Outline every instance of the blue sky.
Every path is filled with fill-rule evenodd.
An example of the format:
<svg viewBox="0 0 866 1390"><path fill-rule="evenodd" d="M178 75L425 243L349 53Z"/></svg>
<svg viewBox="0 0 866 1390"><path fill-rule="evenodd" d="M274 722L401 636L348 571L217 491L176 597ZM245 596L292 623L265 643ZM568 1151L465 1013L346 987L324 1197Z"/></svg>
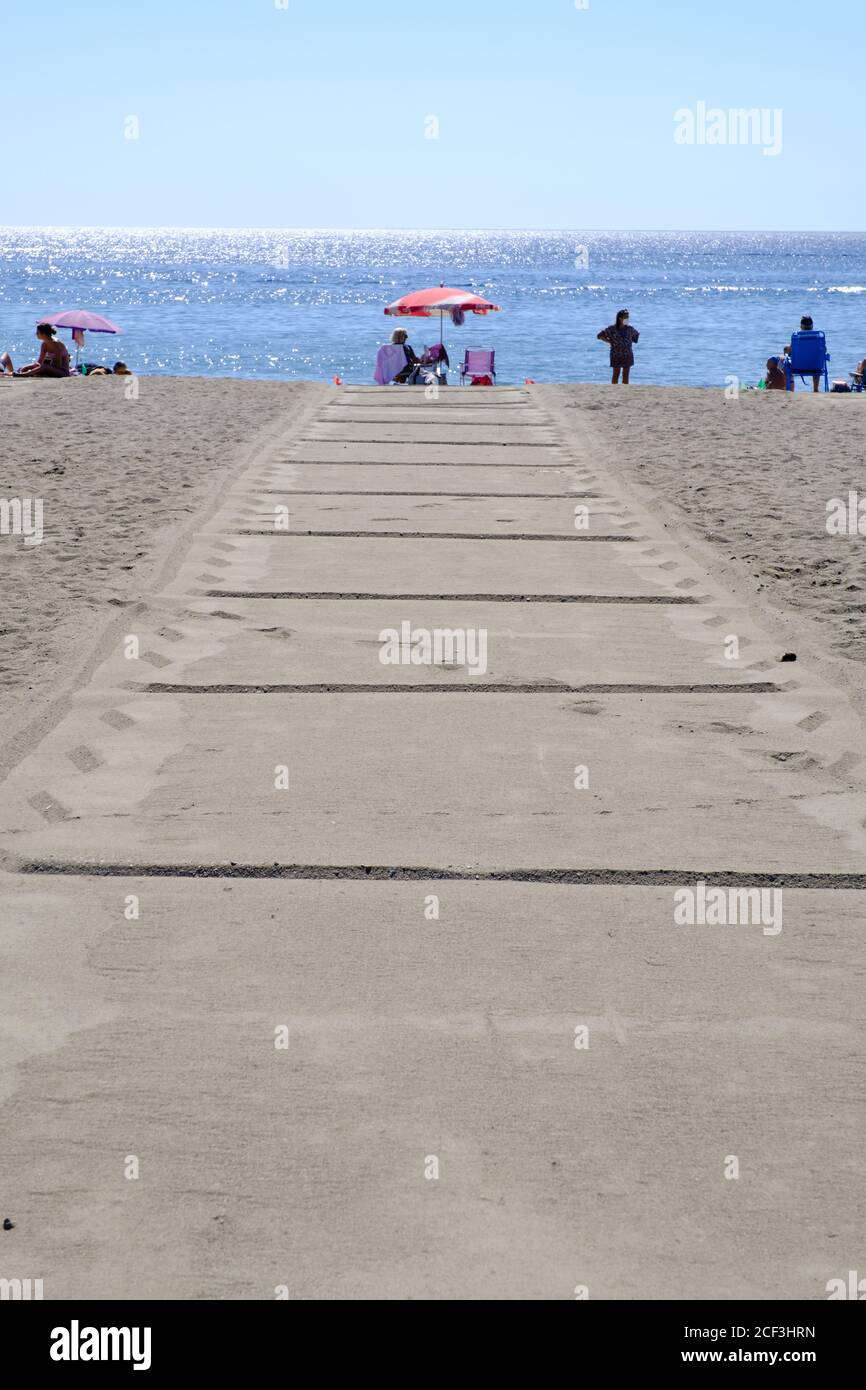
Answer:
<svg viewBox="0 0 866 1390"><path fill-rule="evenodd" d="M583 10L571 0L440 0L411 5L370 0L284 0L65 1L48 6L7 5L2 17L4 134L0 224L50 225L433 228L863 229L866 218L863 166L862 8L846 3L758 5L742 0L719 5L681 0L594 0ZM783 111L782 153L768 157L758 145L677 145L673 112L702 102L712 108L757 107ZM139 139L124 138L130 115L139 121Z"/></svg>

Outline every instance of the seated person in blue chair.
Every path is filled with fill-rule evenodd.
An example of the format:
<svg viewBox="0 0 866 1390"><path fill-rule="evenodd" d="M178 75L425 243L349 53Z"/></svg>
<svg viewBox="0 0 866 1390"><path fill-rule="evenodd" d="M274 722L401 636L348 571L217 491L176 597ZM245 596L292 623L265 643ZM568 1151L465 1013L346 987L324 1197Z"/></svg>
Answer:
<svg viewBox="0 0 866 1390"><path fill-rule="evenodd" d="M814 326L812 316L802 316L800 323L800 332L810 332L814 331ZM813 392L817 394L820 390L821 374L816 372L812 377L813 383ZM791 349L789 345L786 349L786 355L790 354Z"/></svg>

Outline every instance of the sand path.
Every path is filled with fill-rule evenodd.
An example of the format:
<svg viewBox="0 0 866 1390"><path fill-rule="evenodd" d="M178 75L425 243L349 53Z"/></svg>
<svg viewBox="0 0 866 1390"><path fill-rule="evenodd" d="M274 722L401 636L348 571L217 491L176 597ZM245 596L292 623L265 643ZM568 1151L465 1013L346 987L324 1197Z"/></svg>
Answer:
<svg viewBox="0 0 866 1390"><path fill-rule="evenodd" d="M46 1298L381 1298L599 1298L815 1298L863 1259L862 1115L856 1108L862 1057L866 787L859 776L863 731L844 694L801 664L783 664L772 633L598 464L595 440L579 417L566 434L537 394L519 388L445 393L335 389L298 433L274 440L243 473L58 724L0 787L0 880L4 926L0 1097L3 1203L16 1228L0 1236L0 1276L43 1278ZM782 889L783 928L674 924L674 893L698 882ZM381 631L402 626L486 631L487 667L381 664Z"/></svg>

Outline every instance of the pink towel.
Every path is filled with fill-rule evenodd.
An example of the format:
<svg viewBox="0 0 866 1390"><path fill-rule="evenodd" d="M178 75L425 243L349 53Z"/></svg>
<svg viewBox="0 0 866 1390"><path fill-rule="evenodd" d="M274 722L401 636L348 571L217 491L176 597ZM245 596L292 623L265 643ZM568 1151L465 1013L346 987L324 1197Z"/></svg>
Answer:
<svg viewBox="0 0 866 1390"><path fill-rule="evenodd" d="M382 386L391 384L397 375L404 370L407 364L406 352L401 344L388 344L384 345L378 350L373 381Z"/></svg>

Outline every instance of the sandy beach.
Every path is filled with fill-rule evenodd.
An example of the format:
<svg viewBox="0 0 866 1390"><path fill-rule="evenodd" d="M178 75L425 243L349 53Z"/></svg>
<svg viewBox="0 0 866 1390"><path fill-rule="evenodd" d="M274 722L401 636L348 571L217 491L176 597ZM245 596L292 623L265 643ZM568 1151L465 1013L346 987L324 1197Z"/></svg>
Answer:
<svg viewBox="0 0 866 1390"><path fill-rule="evenodd" d="M12 712L47 685L56 700L19 732L0 790L0 885L6 948L0 991L0 1124L8 1273L37 1271L49 1299L819 1299L858 1262L865 1226L857 1087L862 1053L866 829L863 723L850 698L861 652L838 624L839 584L814 583L826 558L857 583L854 540L825 541L825 501L857 482L840 474L862 416L855 401L746 399L734 406L712 392L574 387L442 392L167 381L155 384L147 415L83 382L16 394L20 491L46 482L46 542L23 556L10 536L16 627L6 686ZM404 627L466 638L463 655L383 660L383 636ZM67 444L51 479L58 435L100 442L82 469ZM804 494L788 479L809 476L809 450L829 461ZM485 669L470 669L468 637L484 634Z"/></svg>
<svg viewBox="0 0 866 1390"><path fill-rule="evenodd" d="M192 519L219 495L222 486L271 428L288 428L326 389L311 383L143 378L139 400L128 401L121 381L17 383L0 396L6 446L0 470L0 497L44 498L45 538L41 546L25 547L17 537L0 537L4 600L0 635L0 767L22 749L21 731L82 677L102 630L123 609L145 598L151 578ZM858 693L865 650L866 561L857 537L830 537L825 528L827 501L856 489L866 496L866 409L860 396L814 399L808 394L749 393L730 403L720 391L691 388L580 386L539 387L538 397L565 430L589 436L610 473L640 488L647 501L683 533L708 544L730 579L797 645L807 644L810 655L836 662L838 677Z"/></svg>
<svg viewBox="0 0 866 1390"><path fill-rule="evenodd" d="M582 1355L621 1375L682 1364L820 1364L826 1378L850 1375L856 1333L828 1302L866 1300L866 990L866 193L858 169L863 48L822 9L685 4L438 5L434 13L342 4L91 4L40 14L7 6L0 307L0 1303L46 1303L7 1319L16 1365L92 1362L207 1377L283 1354L301 1302L571 1303Z"/></svg>
<svg viewBox="0 0 866 1390"><path fill-rule="evenodd" d="M539 396L568 432L577 428L595 438L605 466L640 495L683 538L705 543L714 563L734 586L800 654L833 662L835 675L857 696L862 690L862 663L866 658L866 559L863 536L832 536L826 528L828 502L854 491L866 498L866 412L863 397L751 391L729 402L721 389L565 385L539 388Z"/></svg>
<svg viewBox="0 0 866 1390"><path fill-rule="evenodd" d="M0 536L3 606L0 621L0 770L28 744L21 731L41 718L47 706L82 681L103 629L123 610L145 598L151 580L190 520L218 496L226 477L241 466L257 438L277 424L287 426L323 388L312 385L205 379L141 378L138 399L129 399L126 379L83 380L0 383L0 423L4 444L0 466L0 498L44 499L44 539L40 545L25 546L19 536Z"/></svg>

